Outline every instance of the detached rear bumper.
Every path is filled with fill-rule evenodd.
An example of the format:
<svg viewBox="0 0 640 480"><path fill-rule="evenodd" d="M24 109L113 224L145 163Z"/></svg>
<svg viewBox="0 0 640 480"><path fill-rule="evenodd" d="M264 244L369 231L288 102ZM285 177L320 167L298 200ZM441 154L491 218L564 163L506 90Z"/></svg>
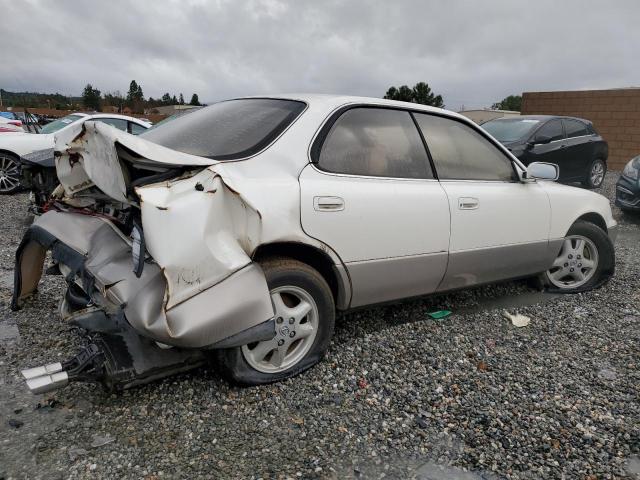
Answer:
<svg viewBox="0 0 640 480"><path fill-rule="evenodd" d="M104 325L120 317L141 336L168 345L187 348L215 348L219 346L233 346L233 338L243 338L245 342L252 340L246 331L255 332L258 336L265 335L262 325L273 317L273 309L263 272L257 264L250 262L215 285L201 291L171 308L166 307L169 294L163 268L148 258L140 278L136 277L133 268L130 240L105 219L81 214L51 211L39 217L27 231L16 253L16 265L12 308L20 308L24 298L35 292L41 277L46 252L50 251L72 289L84 293L92 310L102 312L101 327L92 326L96 322L80 324L87 330L104 331ZM68 316L79 322L78 316L86 313L81 309Z"/></svg>

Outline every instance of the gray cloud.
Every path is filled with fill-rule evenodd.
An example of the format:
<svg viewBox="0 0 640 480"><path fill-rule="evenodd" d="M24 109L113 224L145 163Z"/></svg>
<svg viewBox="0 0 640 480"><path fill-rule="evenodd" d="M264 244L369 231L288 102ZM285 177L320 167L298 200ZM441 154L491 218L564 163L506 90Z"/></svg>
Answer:
<svg viewBox="0 0 640 480"><path fill-rule="evenodd" d="M9 90L34 90L78 95L88 81L103 91L126 91L130 80L137 79L147 96L197 92L202 100L210 101L242 95L287 92L316 92L382 96L389 86L427 81L437 93L442 93L448 108L487 106L509 94L530 90L625 87L640 83L640 67L636 54L640 45L640 4L635 0L602 1L554 0L421 1L255 0L179 1L175 0L86 2L78 0L0 0L2 43L0 58L0 87Z"/></svg>

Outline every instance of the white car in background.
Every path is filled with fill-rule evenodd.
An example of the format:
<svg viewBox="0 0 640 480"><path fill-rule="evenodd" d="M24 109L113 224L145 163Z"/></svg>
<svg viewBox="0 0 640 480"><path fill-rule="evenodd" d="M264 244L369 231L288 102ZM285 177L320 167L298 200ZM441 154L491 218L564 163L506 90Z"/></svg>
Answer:
<svg viewBox="0 0 640 480"><path fill-rule="evenodd" d="M22 122L20 120L5 118L7 117L0 116L0 133L13 132L23 132L25 131L22 126Z"/></svg>
<svg viewBox="0 0 640 480"><path fill-rule="evenodd" d="M152 124L133 117L114 114L96 114L74 113L54 121L44 126L38 134L29 133L22 131L0 133L0 194L7 194L16 192L21 188L20 179L20 158L40 151L53 150L55 134L60 132L71 125L89 120L96 120L111 125L120 130L136 135L148 129Z"/></svg>
<svg viewBox="0 0 640 480"><path fill-rule="evenodd" d="M613 243L616 227L608 199L594 192L557 184L558 166L536 162L525 167L506 148L467 118L441 109L390 100L326 95L296 95L223 101L158 126L136 138L93 120L56 137L56 168L61 187L54 196L55 202L26 232L16 256L13 308L18 310L37 289L47 250L69 286L61 307L62 319L88 335L87 347L74 359L23 371L33 392L44 392L74 381L98 381L113 389L125 388L194 367L214 352L222 372L236 382L255 385L281 380L299 373L320 361L330 344L336 310L344 310L520 277L539 276L554 290L579 293L600 286L613 275L615 260Z"/></svg>

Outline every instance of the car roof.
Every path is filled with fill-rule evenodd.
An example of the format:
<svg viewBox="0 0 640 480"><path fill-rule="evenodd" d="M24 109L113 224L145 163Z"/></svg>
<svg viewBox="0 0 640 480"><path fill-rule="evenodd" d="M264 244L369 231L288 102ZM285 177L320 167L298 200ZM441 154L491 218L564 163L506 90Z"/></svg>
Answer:
<svg viewBox="0 0 640 480"><path fill-rule="evenodd" d="M79 112L72 115L79 115L85 117L90 117L91 119L110 118L121 119L123 120L132 121L141 125L150 126L151 124L150 122L146 121L133 117L124 115L116 114L101 113L89 114Z"/></svg>
<svg viewBox="0 0 640 480"><path fill-rule="evenodd" d="M293 93L289 94L261 95L244 97L241 98L266 98L283 99L303 101L311 105L319 106L323 106L327 108L337 108L341 106L353 104L359 104L376 105L417 110L434 113L438 113L468 121L468 118L461 115L455 112L440 108L416 103L405 102L372 97L330 94L304 93Z"/></svg>
<svg viewBox="0 0 640 480"><path fill-rule="evenodd" d="M532 120L545 121L553 119L567 119L578 120L586 123L590 123L592 121L578 117L565 116L557 115L521 115L519 116L503 117L490 120L490 121L495 120Z"/></svg>

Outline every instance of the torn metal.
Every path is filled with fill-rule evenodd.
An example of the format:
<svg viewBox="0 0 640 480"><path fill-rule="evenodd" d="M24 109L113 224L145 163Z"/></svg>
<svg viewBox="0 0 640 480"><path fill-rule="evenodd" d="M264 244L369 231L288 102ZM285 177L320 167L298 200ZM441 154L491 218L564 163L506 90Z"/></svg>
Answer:
<svg viewBox="0 0 640 480"><path fill-rule="evenodd" d="M271 242L315 242L302 232L297 213L283 210L281 205L296 204L299 198L297 178L294 174L276 190L266 189L238 162L231 165L174 151L127 134L103 123L87 121L56 139L55 158L57 174L61 184L48 204L48 210L29 227L16 254L13 308L20 308L27 297L37 291L47 251L70 286L61 307L62 319L90 333L89 343L102 352L75 374L68 369L29 378L35 392L65 384L64 372L76 379L97 379L103 383L115 382L104 371L120 371L109 359L119 358L123 340L113 340L113 336L128 336L129 354L139 365L146 358L174 358L166 361L154 360L157 368L169 372L199 364L198 356L180 366L182 355L177 352L230 347L272 338L275 333L272 302L262 268L251 259L258 246ZM161 375L154 366L129 367L119 384L134 385L134 379Z"/></svg>

